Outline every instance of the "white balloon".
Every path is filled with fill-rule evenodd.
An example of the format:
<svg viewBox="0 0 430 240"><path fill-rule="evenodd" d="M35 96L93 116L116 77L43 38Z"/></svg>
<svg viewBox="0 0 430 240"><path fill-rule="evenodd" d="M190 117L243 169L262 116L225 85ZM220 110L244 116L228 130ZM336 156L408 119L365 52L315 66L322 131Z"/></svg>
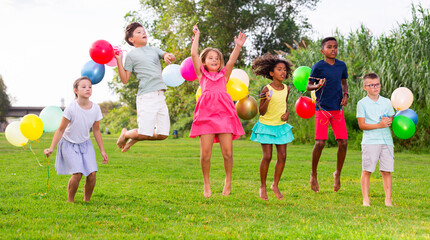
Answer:
<svg viewBox="0 0 430 240"><path fill-rule="evenodd" d="M167 86L172 87L176 87L182 84L185 80L182 76L180 72L180 66L176 64L171 64L169 65L163 69L162 74L163 81L164 81Z"/></svg>
<svg viewBox="0 0 430 240"><path fill-rule="evenodd" d="M401 87L394 90L391 96L391 102L393 107L397 110L403 110L407 109L412 105L414 97L413 98L413 94L408 88L404 87Z"/></svg>
<svg viewBox="0 0 430 240"><path fill-rule="evenodd" d="M18 121L16 121L11 123L6 127L5 134L6 138L9 142L10 143L15 146L20 147L24 146L28 141L28 139L22 135L20 128L20 122Z"/></svg>
<svg viewBox="0 0 430 240"><path fill-rule="evenodd" d="M233 69L232 74L231 72L230 78L237 78L243 82L248 88L249 86L249 79L248 75L244 70L238 69Z"/></svg>

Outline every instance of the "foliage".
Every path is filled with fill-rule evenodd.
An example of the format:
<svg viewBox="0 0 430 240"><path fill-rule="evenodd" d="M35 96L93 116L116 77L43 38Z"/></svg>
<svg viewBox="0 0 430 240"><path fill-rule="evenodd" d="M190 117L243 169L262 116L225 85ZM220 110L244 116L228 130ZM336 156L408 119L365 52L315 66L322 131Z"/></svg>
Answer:
<svg viewBox="0 0 430 240"><path fill-rule="evenodd" d="M100 123L101 127L102 130L106 128L107 127L111 133L120 133L122 129L123 128L132 129L137 128L137 118L136 111L130 107L126 105L121 106L123 107L113 109L109 111L109 113L104 116Z"/></svg>
<svg viewBox="0 0 430 240"><path fill-rule="evenodd" d="M350 141L355 148L359 147L362 132L358 127L354 118L357 102L367 94L362 88L362 76L370 72L375 72L380 76L382 85L381 95L390 98L393 91L399 87L408 87L414 94L414 103L410 108L417 112L419 119L416 133L411 139L403 140L394 137L396 145L406 149L412 149L419 151L427 148L426 143L430 141L430 95L425 93L430 86L430 67L429 63L430 57L430 16L429 11L421 7L413 8L413 17L411 22L401 24L387 36L376 37L364 26L347 36L337 35L339 53L337 58L345 62L348 68L349 104L344 108L347 120L347 125ZM324 57L320 53L320 40L309 43L305 46L299 46L289 54L283 55L290 60L297 66L311 66ZM309 132L307 137L312 138L313 132Z"/></svg>
<svg viewBox="0 0 430 240"><path fill-rule="evenodd" d="M0 123L4 122L5 121L5 117L10 108L11 104L9 98L9 97L6 92L7 87L6 86L4 83L2 76L0 74Z"/></svg>
<svg viewBox="0 0 430 240"><path fill-rule="evenodd" d="M121 153L115 144L118 135L103 135L104 145L109 158L109 164L101 164L101 157L93 138L98 163L97 182L90 203L82 202L85 178L81 179L74 206L67 202L67 185L71 175L57 175L54 166L55 152L50 158L49 190L45 196L34 195L47 191L47 167L39 167L30 150L14 147L5 140L4 134L0 134L0 228L2 239L428 239L430 235L430 216L428 210L430 206L428 170L430 166L430 154L396 153L396 170L393 174L393 207L387 208L384 204L384 193L381 175L376 172L371 176L370 185L371 207L362 207L362 198L360 185L361 165L361 152L356 150L348 150L342 174L342 189L337 193L333 192L333 172L336 166L336 148L325 149L321 158L318 170L320 192L316 195L309 187L312 145L288 145L287 160L279 187L285 198L279 201L268 187L268 202L258 198L259 180L259 167L262 154L260 145L248 140L234 141L234 159L232 193L227 198L221 195L225 176L219 144L214 145L211 164L211 176L212 196L209 200L203 197L203 182L199 160L199 141L194 139L169 139L162 141L137 142L128 153ZM49 147L53 134L44 134L40 142L33 145L33 149L41 161L44 149ZM268 172L268 183L273 182L274 158Z"/></svg>
<svg viewBox="0 0 430 240"><path fill-rule="evenodd" d="M121 107L121 104L119 102L105 101L101 103L99 103L99 105L100 107L103 115L105 115L109 113L109 111L114 109L117 108Z"/></svg>

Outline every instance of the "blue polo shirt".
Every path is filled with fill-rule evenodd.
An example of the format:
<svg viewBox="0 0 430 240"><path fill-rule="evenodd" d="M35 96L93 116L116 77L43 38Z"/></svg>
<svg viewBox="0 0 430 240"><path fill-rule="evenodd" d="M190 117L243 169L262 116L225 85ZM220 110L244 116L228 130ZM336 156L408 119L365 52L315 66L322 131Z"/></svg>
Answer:
<svg viewBox="0 0 430 240"><path fill-rule="evenodd" d="M365 118L365 123L370 124L375 124L379 123L382 116L393 116L395 113L390 100L384 97L380 96L376 102L366 96L357 103L357 118ZM370 130L363 130L363 136L361 144L385 144L389 145L394 146L393 141L391 134L390 127L381 128Z"/></svg>
<svg viewBox="0 0 430 240"><path fill-rule="evenodd" d="M320 78L321 79L325 78L326 82L325 86L317 91L316 92L317 101L319 102L322 109L328 111L339 110L343 107L340 104L343 97L343 92L341 84L342 79L347 79L348 77L347 69L346 64L342 61L335 59L335 64L331 65L323 60L320 61L313 65L311 72L310 77ZM320 81L315 79L310 78L309 81L315 83ZM320 110L318 105L316 105L316 110Z"/></svg>

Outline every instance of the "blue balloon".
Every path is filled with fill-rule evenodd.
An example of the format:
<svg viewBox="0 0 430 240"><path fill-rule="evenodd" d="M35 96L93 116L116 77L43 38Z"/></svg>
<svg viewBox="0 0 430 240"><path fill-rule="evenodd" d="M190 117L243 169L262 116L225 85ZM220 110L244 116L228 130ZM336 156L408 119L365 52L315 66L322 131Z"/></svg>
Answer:
<svg viewBox="0 0 430 240"><path fill-rule="evenodd" d="M416 112L411 109L404 109L406 110L399 111L394 115L397 116L405 116L412 120L416 126L418 121L418 117L416 113Z"/></svg>
<svg viewBox="0 0 430 240"><path fill-rule="evenodd" d="M81 76L85 76L89 78L91 80L92 84L96 84L100 82L103 78L105 73L105 67L103 64L99 64L95 62L92 60L90 60L84 65L81 71Z"/></svg>
<svg viewBox="0 0 430 240"><path fill-rule="evenodd" d="M182 84L185 80L182 76L180 72L180 65L176 64L171 64L169 65L163 69L162 74L163 81L164 81L167 86L172 87L176 87Z"/></svg>

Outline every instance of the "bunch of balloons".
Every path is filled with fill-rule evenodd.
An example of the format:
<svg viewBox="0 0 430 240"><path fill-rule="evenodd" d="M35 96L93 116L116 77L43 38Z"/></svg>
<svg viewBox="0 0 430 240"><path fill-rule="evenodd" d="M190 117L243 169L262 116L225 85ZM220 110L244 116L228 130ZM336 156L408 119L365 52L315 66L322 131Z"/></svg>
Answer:
<svg viewBox="0 0 430 240"><path fill-rule="evenodd" d="M409 108L413 102L413 94L407 87L401 87L394 90L391 96L391 102L393 107L399 111L395 115L392 123L392 127L394 134L398 137L402 139L407 139L411 137L415 134L416 129L416 125L418 122L418 117L415 111Z"/></svg>
<svg viewBox="0 0 430 240"><path fill-rule="evenodd" d="M315 113L315 106L316 100L315 91L312 91L311 94L312 98L306 97L302 95L296 102L295 107L296 112L299 117L306 119L311 118ZM305 92L306 90L309 79L311 72L311 68L304 66L299 66L293 73L293 84L299 92Z"/></svg>
<svg viewBox="0 0 430 240"><path fill-rule="evenodd" d="M33 141L37 140L41 137L44 132L52 132L57 130L60 124L62 116L62 111L60 107L54 106L49 106L44 108L41 112L39 116L32 114L28 114L24 116L20 122L16 121L11 123L6 127L5 134L6 138L8 142L15 146L20 147L25 146L29 141Z"/></svg>
<svg viewBox="0 0 430 240"><path fill-rule="evenodd" d="M105 64L111 67L117 66L117 62L114 56L116 54L124 51L118 46L113 47L108 41L104 40L97 40L92 44L90 50L89 48L89 53L92 60L88 61L83 67L81 71L81 76L85 76L89 78L93 84L97 84L103 79L105 72Z"/></svg>

